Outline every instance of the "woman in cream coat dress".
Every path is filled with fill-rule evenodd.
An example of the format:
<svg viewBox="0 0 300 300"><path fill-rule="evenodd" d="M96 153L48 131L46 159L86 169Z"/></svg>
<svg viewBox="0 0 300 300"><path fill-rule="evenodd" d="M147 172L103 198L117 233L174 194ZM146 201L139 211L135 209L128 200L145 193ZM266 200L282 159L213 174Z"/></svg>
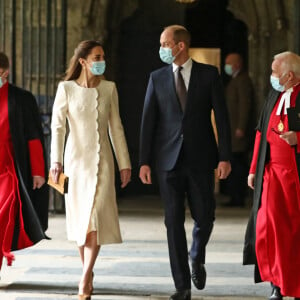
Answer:
<svg viewBox="0 0 300 300"><path fill-rule="evenodd" d="M96 41L83 41L77 47L72 58L64 81L59 84L53 108L51 130L52 128L51 155L51 175L56 183L63 166L65 174L69 177L69 185L68 194L65 195L67 232L68 240L76 240L83 266L82 276L79 285L79 299L91 299L93 274L93 268L101 245L121 242L121 238L116 201L114 176L115 172L113 156L111 146L113 146L121 177L121 187L125 187L130 180L131 174L131 166L123 128L119 114L117 89L113 82L104 80L102 75L105 69L104 51L100 43ZM70 128L65 146L66 122Z"/></svg>

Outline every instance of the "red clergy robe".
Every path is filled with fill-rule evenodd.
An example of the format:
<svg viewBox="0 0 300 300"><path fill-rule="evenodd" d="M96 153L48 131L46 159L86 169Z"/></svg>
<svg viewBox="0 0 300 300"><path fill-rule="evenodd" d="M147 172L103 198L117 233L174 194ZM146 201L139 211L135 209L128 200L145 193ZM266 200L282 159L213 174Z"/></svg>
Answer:
<svg viewBox="0 0 300 300"><path fill-rule="evenodd" d="M295 147L298 154L300 151L300 133L297 132L298 144L294 147L288 145L285 141L280 138L278 133L274 132L277 128L279 122L282 121L284 125L284 131L288 131L288 120L283 107L280 117L276 113L280 100L283 93L281 93L271 113L266 136L269 147L269 160L265 165L263 179L263 185L261 197L261 204L257 214L256 227L256 242L255 247L257 263L262 281L271 281L275 285L280 287L282 295L287 296L300 297L300 198L300 187L295 152ZM255 174L261 138L261 132L257 131L252 161L250 169L250 173ZM290 106L294 107L296 102L296 98L300 90L300 84L294 88L291 95Z"/></svg>
<svg viewBox="0 0 300 300"><path fill-rule="evenodd" d="M14 230L17 223L19 227L19 231L17 243L17 249L22 249L33 245L24 228L24 225L22 213L22 204L19 189L19 183L15 168L13 144L12 142L9 125L8 110L8 83L5 83L0 89L0 164L0 270L2 265L3 257L6 257L8 265L11 265L14 258L14 256L11 252L12 243L14 235ZM41 142L37 139L28 141L29 152L30 154L31 169L32 177L33 175L45 177L43 151Z"/></svg>

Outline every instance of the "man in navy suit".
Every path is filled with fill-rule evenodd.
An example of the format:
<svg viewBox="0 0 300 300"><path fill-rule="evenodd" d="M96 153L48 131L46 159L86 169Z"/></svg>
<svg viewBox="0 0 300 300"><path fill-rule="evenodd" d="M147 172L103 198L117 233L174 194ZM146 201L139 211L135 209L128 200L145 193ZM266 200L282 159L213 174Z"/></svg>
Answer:
<svg viewBox="0 0 300 300"><path fill-rule="evenodd" d="M205 248L211 234L215 217L214 180L214 169L216 168L219 179L225 179L231 171L230 158L231 150L230 129L227 110L221 80L216 67L195 62L189 56L190 34L183 26L173 25L164 29L160 38L160 58L169 65L151 73L146 94L142 119L140 142L140 172L139 177L144 184L151 184L151 166L155 166L157 173L161 197L164 203L170 262L176 290L169 300L191 300L191 278L197 289L204 289L206 280L205 259ZM192 246L189 253L192 269L190 274L186 235L184 226L185 216L185 200L186 196L194 222ZM218 135L218 146L215 137L211 120L211 110L214 111ZM182 98L182 91L178 91L178 81L180 68L186 94Z"/></svg>

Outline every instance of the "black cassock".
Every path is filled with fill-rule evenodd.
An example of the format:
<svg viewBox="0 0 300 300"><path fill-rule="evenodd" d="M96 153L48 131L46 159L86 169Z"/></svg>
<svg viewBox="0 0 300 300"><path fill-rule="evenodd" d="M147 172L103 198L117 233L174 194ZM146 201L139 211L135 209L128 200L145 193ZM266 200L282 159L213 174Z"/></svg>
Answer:
<svg viewBox="0 0 300 300"><path fill-rule="evenodd" d="M47 184L45 184L39 189L32 190L32 179L29 152L28 140L39 139L44 149L45 172L45 176L47 176L47 167L44 143L44 139L42 129L39 111L34 96L29 92L9 84L8 89L8 110L10 131L13 145L15 169L19 183L19 190L22 206L22 216L24 221L25 231L29 238L34 244L43 239L47 238L44 232L48 229L48 215L49 193ZM15 222L14 235L11 250L18 250L17 244L19 233L18 226L18 222Z"/></svg>

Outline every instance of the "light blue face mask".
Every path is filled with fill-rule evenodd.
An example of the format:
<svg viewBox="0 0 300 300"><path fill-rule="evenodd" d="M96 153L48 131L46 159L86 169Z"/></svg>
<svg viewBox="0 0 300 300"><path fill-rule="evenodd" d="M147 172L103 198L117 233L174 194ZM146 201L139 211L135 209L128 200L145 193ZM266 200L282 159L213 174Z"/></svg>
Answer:
<svg viewBox="0 0 300 300"><path fill-rule="evenodd" d="M279 82L280 78L276 77L272 75L270 77L270 82L273 88L278 91L281 92L283 92L285 88L283 84L282 86Z"/></svg>
<svg viewBox="0 0 300 300"><path fill-rule="evenodd" d="M91 68L90 66L90 71L91 71L93 75L102 75L105 71L106 65L105 61L95 61L97 62L93 62Z"/></svg>
<svg viewBox="0 0 300 300"><path fill-rule="evenodd" d="M1 78L0 76L0 89L3 85L2 76Z"/></svg>
<svg viewBox="0 0 300 300"><path fill-rule="evenodd" d="M175 56L172 55L172 49L170 48L164 47L160 47L159 54L161 60L165 63L170 64L174 61L175 57Z"/></svg>
<svg viewBox="0 0 300 300"><path fill-rule="evenodd" d="M225 64L224 69L225 73L230 76L232 76L233 72L232 65L228 64Z"/></svg>

